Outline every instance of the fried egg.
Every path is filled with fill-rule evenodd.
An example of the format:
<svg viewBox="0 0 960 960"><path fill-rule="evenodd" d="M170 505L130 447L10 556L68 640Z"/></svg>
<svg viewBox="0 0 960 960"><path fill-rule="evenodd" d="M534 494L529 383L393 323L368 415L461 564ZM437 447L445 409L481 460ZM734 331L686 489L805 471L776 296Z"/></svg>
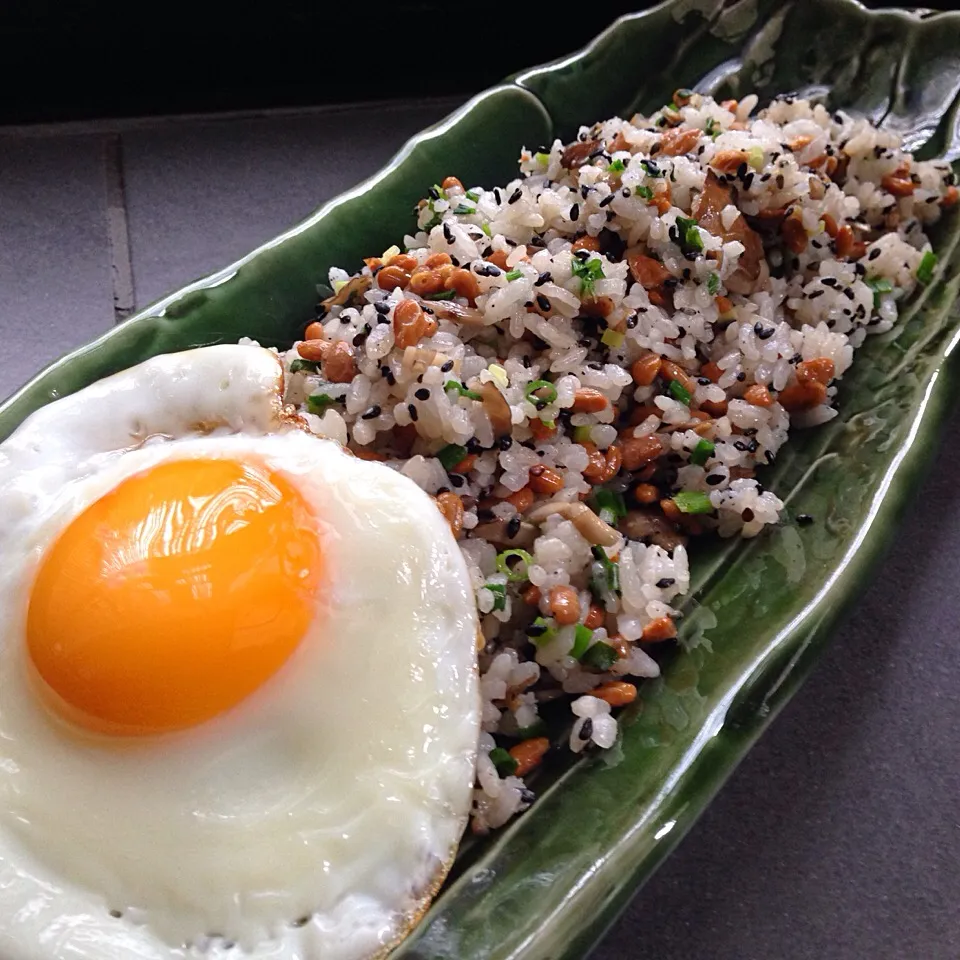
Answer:
<svg viewBox="0 0 960 960"><path fill-rule="evenodd" d="M479 727L475 606L465 562L440 512L413 482L382 464L363 461L306 431L281 407L282 373L276 354L258 347L224 345L157 357L36 411L0 449L0 955L9 960L166 960L190 957L356 960L386 952L415 923L446 874L468 816Z"/></svg>

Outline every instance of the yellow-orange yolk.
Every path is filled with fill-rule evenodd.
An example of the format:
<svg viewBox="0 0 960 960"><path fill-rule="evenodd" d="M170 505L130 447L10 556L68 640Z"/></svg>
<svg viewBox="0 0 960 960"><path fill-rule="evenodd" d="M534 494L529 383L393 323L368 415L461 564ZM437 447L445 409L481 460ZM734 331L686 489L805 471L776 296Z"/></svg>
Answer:
<svg viewBox="0 0 960 960"><path fill-rule="evenodd" d="M284 475L251 460L185 459L165 462L128 478L76 516L42 558L29 602L26 637L30 659L67 717L95 730L142 735L179 730L206 721L240 702L276 673L298 646L314 616L323 567L315 518L303 496Z"/></svg>

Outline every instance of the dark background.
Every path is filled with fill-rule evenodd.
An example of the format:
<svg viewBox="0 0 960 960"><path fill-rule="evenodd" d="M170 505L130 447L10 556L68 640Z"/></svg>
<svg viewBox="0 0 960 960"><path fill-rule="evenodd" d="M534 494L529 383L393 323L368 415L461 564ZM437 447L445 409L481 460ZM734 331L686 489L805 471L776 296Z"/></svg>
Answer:
<svg viewBox="0 0 960 960"><path fill-rule="evenodd" d="M472 94L525 67L559 57L581 47L619 15L654 5L641 0L533 5L505 3L346 3L329 10L330 3L276 1L254 6L152 4L127 6L52 3L47 0L0 11L0 124L294 107L318 104ZM891 7L904 4L867 2L866 6ZM924 5L948 9L952 4L932 2Z"/></svg>

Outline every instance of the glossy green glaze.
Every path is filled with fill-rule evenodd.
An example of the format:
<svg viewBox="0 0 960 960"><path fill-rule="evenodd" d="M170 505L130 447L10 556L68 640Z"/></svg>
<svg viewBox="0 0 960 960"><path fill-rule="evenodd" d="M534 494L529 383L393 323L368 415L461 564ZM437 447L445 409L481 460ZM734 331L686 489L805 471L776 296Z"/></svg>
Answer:
<svg viewBox="0 0 960 960"><path fill-rule="evenodd" d="M765 726L795 690L891 538L895 522L935 442L941 415L955 388L960 312L955 305L960 279L960 226L953 216L934 235L940 261L936 280L917 297L895 332L870 339L841 385L840 416L824 427L795 437L763 480L788 502L787 521L768 535L746 543L717 542L694 557L694 592L684 620L683 647L624 720L621 742L610 752L579 758L559 754L533 778L540 797L532 809L493 837L466 841L445 889L416 932L394 955L408 960L571 959L585 955L623 905L683 835ZM332 263L355 268L360 257L383 249L412 226L411 208L428 184L451 172L472 183L500 183L511 177L519 147L571 135L580 123L658 106L680 85L731 96L792 90L825 95L830 103L859 110L899 131L926 155L960 156L956 97L960 86L960 16L915 17L901 12L869 13L851 0L737 0L674 0L617 22L580 54L527 72L471 101L448 120L413 140L381 174L321 210L301 225L220 273L180 291L47 370L0 408L0 438L41 404L160 351L252 335L267 343L289 343L310 317L317 283ZM791 519L802 512L816 517L815 525L800 527Z"/></svg>

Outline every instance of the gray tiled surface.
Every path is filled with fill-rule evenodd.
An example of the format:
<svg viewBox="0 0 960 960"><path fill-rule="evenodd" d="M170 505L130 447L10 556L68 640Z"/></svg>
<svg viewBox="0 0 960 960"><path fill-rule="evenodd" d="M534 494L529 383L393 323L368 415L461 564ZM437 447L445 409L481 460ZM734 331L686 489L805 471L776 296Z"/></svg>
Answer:
<svg viewBox="0 0 960 960"><path fill-rule="evenodd" d="M49 361L100 333L112 317L112 297L104 220L104 183L101 140L94 137L13 141L0 137L0 326L6 341L0 353L0 394L5 395Z"/></svg>
<svg viewBox="0 0 960 960"><path fill-rule="evenodd" d="M960 762L955 743L960 721L960 597L954 585L960 580L960 447L946 443L932 475L920 489L887 562L807 684L762 739L693 831L617 923L594 955L600 960L902 960L946 960L960 956ZM123 133L129 227L137 301L141 304L241 254L379 166L408 135L445 112L449 105L424 104L384 112L350 110L303 117L171 124ZM105 328L113 317L99 138L73 135L24 140L0 135L0 366L0 393L9 392L43 361ZM944 437L957 436L960 415L945 424Z"/></svg>

